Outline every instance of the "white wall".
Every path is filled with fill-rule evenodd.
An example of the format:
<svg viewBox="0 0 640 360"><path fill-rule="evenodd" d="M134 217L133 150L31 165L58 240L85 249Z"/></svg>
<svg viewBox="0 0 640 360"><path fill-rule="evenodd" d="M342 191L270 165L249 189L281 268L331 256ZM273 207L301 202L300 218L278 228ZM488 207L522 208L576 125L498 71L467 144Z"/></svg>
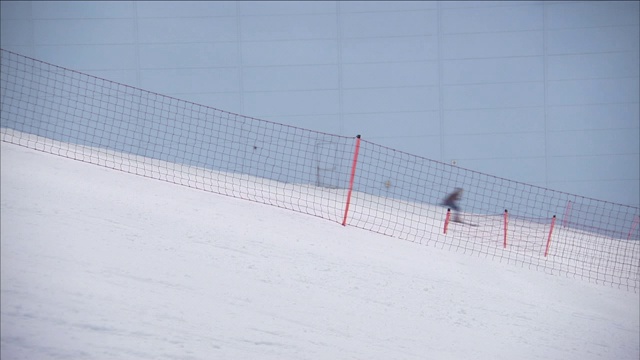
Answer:
<svg viewBox="0 0 640 360"><path fill-rule="evenodd" d="M329 2L248 2L164 2L81 2L1 1L1 48L59 65L156 92L245 115L341 135L362 135L364 139L406 152L446 162L456 160L459 166L519 181L604 200L638 206L640 202L640 11L639 2L549 1L415 2Z"/></svg>

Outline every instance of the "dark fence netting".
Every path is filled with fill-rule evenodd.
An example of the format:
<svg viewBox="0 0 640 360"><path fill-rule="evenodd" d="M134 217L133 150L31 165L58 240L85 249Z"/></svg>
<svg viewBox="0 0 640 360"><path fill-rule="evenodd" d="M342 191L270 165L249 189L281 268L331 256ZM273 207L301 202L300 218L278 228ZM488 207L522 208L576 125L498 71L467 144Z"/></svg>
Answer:
<svg viewBox="0 0 640 360"><path fill-rule="evenodd" d="M495 259L555 274L564 275L635 291L640 288L640 220L638 208L569 194L472 171L378 145L358 136L348 137L323 133L248 117L146 91L60 67L7 51L1 50L1 137L2 141L114 169L216 193L280 207L414 242ZM457 212L442 204L443 199L456 188L464 189L463 222L456 222Z"/></svg>

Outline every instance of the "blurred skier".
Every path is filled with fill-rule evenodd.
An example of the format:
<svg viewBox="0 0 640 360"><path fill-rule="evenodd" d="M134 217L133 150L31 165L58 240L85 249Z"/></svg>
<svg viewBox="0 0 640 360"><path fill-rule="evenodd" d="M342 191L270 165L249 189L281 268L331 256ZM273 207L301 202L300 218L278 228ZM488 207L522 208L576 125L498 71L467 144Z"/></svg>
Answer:
<svg viewBox="0 0 640 360"><path fill-rule="evenodd" d="M462 188L457 188L444 199L443 204L449 208L454 211L454 217L452 221L457 222L463 222L459 214L460 208L457 203L461 199L463 190Z"/></svg>

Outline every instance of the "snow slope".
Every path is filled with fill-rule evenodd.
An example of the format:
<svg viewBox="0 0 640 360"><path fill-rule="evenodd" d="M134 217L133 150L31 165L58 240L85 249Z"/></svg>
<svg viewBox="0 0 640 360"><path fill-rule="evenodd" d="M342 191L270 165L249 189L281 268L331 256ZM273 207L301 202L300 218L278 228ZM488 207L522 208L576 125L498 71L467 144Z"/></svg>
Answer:
<svg viewBox="0 0 640 360"><path fill-rule="evenodd" d="M640 309L638 293L553 275L401 240L291 211L115 171L2 142L1 149L1 359L585 359L638 359L640 355Z"/></svg>

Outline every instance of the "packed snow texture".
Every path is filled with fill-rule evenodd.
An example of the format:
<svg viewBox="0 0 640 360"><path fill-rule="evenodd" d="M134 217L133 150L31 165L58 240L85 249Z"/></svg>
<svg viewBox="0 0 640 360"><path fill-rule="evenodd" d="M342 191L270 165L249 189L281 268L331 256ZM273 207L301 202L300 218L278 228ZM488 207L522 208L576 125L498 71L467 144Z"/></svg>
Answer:
<svg viewBox="0 0 640 360"><path fill-rule="evenodd" d="M559 276L394 238L283 209L116 171L2 142L1 155L1 359L493 359L640 359L640 309L638 293Z"/></svg>

